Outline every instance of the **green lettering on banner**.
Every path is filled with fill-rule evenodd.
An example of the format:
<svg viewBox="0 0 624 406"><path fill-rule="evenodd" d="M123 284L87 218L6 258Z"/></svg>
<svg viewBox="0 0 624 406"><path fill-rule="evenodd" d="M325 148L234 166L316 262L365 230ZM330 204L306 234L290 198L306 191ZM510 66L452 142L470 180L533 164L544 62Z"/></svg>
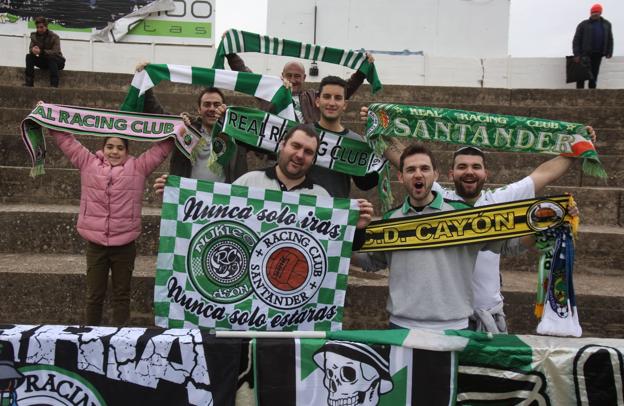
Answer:
<svg viewBox="0 0 624 406"><path fill-rule="evenodd" d="M129 31L129 35L155 36L170 37L197 38L212 39L212 23L188 21L172 21L145 19L136 25Z"/></svg>

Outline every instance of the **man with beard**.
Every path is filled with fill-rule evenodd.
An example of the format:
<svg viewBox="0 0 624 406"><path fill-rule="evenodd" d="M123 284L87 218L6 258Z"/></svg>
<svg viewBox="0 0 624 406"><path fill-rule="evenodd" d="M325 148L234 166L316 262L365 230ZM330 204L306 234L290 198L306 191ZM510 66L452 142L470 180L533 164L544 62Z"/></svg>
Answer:
<svg viewBox="0 0 624 406"><path fill-rule="evenodd" d="M483 189L488 177L484 152L475 147L465 146L458 149L453 155L452 167L449 172L449 178L454 184L455 190L443 189L438 183L434 184L434 189L444 195L447 199L463 201L470 206L475 207L533 198L538 194L548 185L556 181L567 172L574 161L574 158L559 156L547 161L539 166L528 176L514 183L495 189ZM503 307L503 297L501 293L500 260L500 254L489 251L479 251L472 280L474 299L474 314L471 318L471 328L480 331L486 331L494 333L506 333L507 329ZM519 239L509 241L507 248L511 251L516 251L520 248ZM593 129L589 128L590 134L595 137Z"/></svg>
<svg viewBox="0 0 624 406"><path fill-rule="evenodd" d="M320 196L329 196L328 192L321 186L313 182L307 175L315 160L319 145L319 136L311 127L301 125L291 128L280 141L277 159L277 165L261 170L248 172L237 179L233 184L285 191L298 191L302 193Z"/></svg>
<svg viewBox="0 0 624 406"><path fill-rule="evenodd" d="M362 267L366 271L375 271L386 268L390 269L389 280L389 295L387 310L390 314L390 328L422 328L435 330L464 329L469 326L469 317L473 312L472 274L479 251L483 249L500 250L501 242L451 246L442 248L354 254L352 264ZM445 199L441 193L432 190L433 184L439 178L435 159L430 150L423 145L416 143L405 148L399 159L398 178L405 188L407 195L402 205L386 213L383 219L392 219L469 208L466 203Z"/></svg>
<svg viewBox="0 0 624 406"><path fill-rule="evenodd" d="M320 142L319 136L314 129L306 125L299 125L290 129L284 136L280 142L277 158L277 165L261 170L248 172L236 180L233 184L251 187L257 187L285 191L289 191L320 196L329 196L328 192L321 186L313 182L308 174L315 160ZM372 219L373 209L372 204L365 199L358 199L360 214L354 244L354 249L362 246L365 236L363 231Z"/></svg>
<svg viewBox="0 0 624 406"><path fill-rule="evenodd" d="M454 154L449 179L454 182L455 190L446 190L435 181L433 190L442 194L447 199L461 201L470 206L482 206L532 198L541 193L545 187L556 181L568 171L574 161L574 158L558 156L540 165L528 176L517 182L495 189L482 190L488 178L484 153L479 148L466 146L458 149ZM503 310L503 297L501 293L500 254L486 250L479 252L473 276L474 313L471 319L471 328L480 331L486 331L494 333L507 333L507 327ZM399 162L403 147L395 138L388 138L388 148L384 154L395 167L399 167ZM523 248L518 239L507 241L503 246L505 252L516 253ZM365 105L360 111L360 119L366 122L368 109ZM594 128L587 126L588 131L593 143L597 142ZM522 246L529 245L530 239L524 239ZM576 209L570 213L577 213Z"/></svg>

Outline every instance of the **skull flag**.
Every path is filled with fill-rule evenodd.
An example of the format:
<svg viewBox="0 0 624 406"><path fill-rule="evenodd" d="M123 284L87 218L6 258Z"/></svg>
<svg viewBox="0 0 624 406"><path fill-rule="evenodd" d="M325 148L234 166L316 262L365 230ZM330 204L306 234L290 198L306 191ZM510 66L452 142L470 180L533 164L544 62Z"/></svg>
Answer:
<svg viewBox="0 0 624 406"><path fill-rule="evenodd" d="M291 340L255 339L254 350L257 398L259 405L308 405L313 406L326 405L330 406L347 405L385 406L408 405L444 405L455 404L456 357L454 352L424 350L392 345L318 339L295 339Z"/></svg>

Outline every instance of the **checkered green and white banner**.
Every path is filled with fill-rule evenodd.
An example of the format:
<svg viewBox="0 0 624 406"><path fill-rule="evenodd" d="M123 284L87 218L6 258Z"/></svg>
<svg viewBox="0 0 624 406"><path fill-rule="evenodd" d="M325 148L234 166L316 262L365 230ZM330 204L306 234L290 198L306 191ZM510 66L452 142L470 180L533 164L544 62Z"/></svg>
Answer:
<svg viewBox="0 0 624 406"><path fill-rule="evenodd" d="M154 298L155 324L162 327L200 327L237 330L341 330L352 243L359 214L357 201L315 196L169 176L164 192L160 231L160 241Z"/></svg>

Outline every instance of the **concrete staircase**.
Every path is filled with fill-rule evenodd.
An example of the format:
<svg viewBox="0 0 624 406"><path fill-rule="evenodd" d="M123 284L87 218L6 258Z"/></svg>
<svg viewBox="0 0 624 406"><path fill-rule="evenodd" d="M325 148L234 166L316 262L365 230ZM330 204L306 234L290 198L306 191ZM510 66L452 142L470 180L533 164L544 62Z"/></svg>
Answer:
<svg viewBox="0 0 624 406"><path fill-rule="evenodd" d="M75 230L80 190L78 174L51 141L46 159L46 175L33 180L28 176L30 161L19 136L19 123L39 100L61 104L117 109L123 99L132 75L79 72L63 72L59 89L45 87L21 88L23 70L0 66L0 73L4 79L0 89L0 227L0 271L6 300L0 301L0 322L37 323L81 323L84 288L84 243ZM581 321L587 336L622 336L624 332L624 313L620 310L624 301L621 277L624 267L618 255L624 244L624 142L620 138L624 122L624 91L520 90L436 87L388 86L374 97L364 85L350 102L346 125L360 132L364 127L357 119L358 108L375 100L417 105L446 107L506 114L514 114L592 124L598 133L597 147L609 176L605 181L583 175L578 164L544 194L572 193L580 205L583 225L577 247L575 278ZM133 324L150 325L155 257L158 245L159 201L150 190L146 184L142 234L138 241L139 255L133 288ZM387 293L387 274L368 274L354 270L351 275L346 309L345 328L384 328L387 318L384 310ZM535 277L536 255L504 259L504 287L511 331L518 333L531 333L535 327L532 311ZM492 153L488 156L492 186L518 181L547 158L524 154ZM170 112L194 111L196 88L163 82L155 91L163 104ZM444 144L432 144L442 166L442 181L454 147ZM256 105L252 98L225 92L230 105ZM92 150L99 148L101 141L92 136L82 142ZM354 190L353 197L364 196L377 203L375 194ZM132 154L140 154L147 146L142 143L132 143ZM37 70L36 86L48 83L46 76ZM394 182L395 199L403 198L401 187ZM263 164L250 154L250 167L258 167ZM152 177L168 170L165 162Z"/></svg>

